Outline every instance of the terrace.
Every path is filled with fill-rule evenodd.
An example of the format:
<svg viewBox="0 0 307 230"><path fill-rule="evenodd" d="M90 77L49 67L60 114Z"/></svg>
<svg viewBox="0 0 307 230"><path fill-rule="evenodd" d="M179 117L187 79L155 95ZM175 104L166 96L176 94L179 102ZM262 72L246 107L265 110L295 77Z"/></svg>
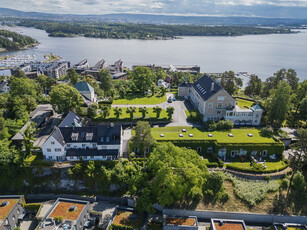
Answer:
<svg viewBox="0 0 307 230"><path fill-rule="evenodd" d="M134 229L142 229L144 222L144 216L132 210L127 210L117 208L116 213L113 219L112 225L115 229L117 227L115 226L128 227Z"/></svg>
<svg viewBox="0 0 307 230"><path fill-rule="evenodd" d="M154 138L159 141L166 140L205 140L210 141L214 140L221 144L226 143L262 143L266 144L275 143L277 142L272 138L261 136L259 129L253 128L232 129L231 131L211 131L213 132L206 131L200 128L192 127L161 127L157 128L152 128L151 131ZM183 133L182 137L178 136ZM185 128L185 132L181 131ZM165 136L161 136L162 133Z"/></svg>
<svg viewBox="0 0 307 230"><path fill-rule="evenodd" d="M215 219L211 219L211 230L247 230L247 228L244 222L245 221L239 220L233 220Z"/></svg>
<svg viewBox="0 0 307 230"><path fill-rule="evenodd" d="M186 217L180 217L168 216L164 216L164 220L163 229L181 229L179 228L185 229L187 228L198 229L198 222L197 217L192 216Z"/></svg>
<svg viewBox="0 0 307 230"><path fill-rule="evenodd" d="M73 229L77 224L78 221L82 216L84 212L84 220L86 220L86 215L85 211L88 206L88 202L84 201L74 200L62 199L58 199L55 203L50 209L42 221L39 226L39 229L44 229L48 230L55 229L55 228L60 230L62 229L66 230L67 229ZM80 228L75 228L78 229Z"/></svg>

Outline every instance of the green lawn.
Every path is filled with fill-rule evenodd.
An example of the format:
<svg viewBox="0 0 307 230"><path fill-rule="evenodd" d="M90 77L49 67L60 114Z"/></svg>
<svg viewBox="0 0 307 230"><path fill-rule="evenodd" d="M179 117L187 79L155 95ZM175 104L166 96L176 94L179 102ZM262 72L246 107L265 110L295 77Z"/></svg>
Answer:
<svg viewBox="0 0 307 230"><path fill-rule="evenodd" d="M275 170L278 171L286 166L285 162L281 161L276 161L278 162L267 162L264 164L268 167L264 170L264 172L269 171ZM254 169L253 166L250 166L250 162L233 162L230 164L240 169L240 168L244 171L248 170L252 170Z"/></svg>
<svg viewBox="0 0 307 230"><path fill-rule="evenodd" d="M236 101L237 101L237 105L241 108L242 108L242 109L246 107L250 108L254 103L253 101L244 100L244 99L237 98Z"/></svg>
<svg viewBox="0 0 307 230"><path fill-rule="evenodd" d="M145 104L143 105L150 104L159 104L167 101L166 96L167 95L160 96L162 95L157 95L153 96L149 95L150 96L132 95L128 95L124 98L126 99L117 99L113 101L113 104L117 105L124 104L136 105L141 104Z"/></svg>
<svg viewBox="0 0 307 230"><path fill-rule="evenodd" d="M145 121L146 120L155 120L156 118L156 113L153 112L153 108L148 108L148 112L146 115ZM110 120L115 120L116 118L113 108L110 111L110 115L106 118L108 119L103 119L100 115L93 120L105 120L103 121ZM127 111L127 108L122 108L122 115L120 115L119 120L130 120L130 114L125 112ZM139 108L136 108L136 112L134 114L134 120L142 120L142 114L143 113L139 112ZM167 111L162 109L159 120L168 120Z"/></svg>
<svg viewBox="0 0 307 230"><path fill-rule="evenodd" d="M220 143L276 143L274 139L260 136L260 130L255 128L248 128L234 129L230 131L218 131L208 132L203 130L199 128L191 127L163 127L159 128L151 128L153 137L157 140L212 140L216 140ZM228 136L229 133L234 134L233 138ZM252 134L254 137L248 137L247 134ZM214 137L208 137L208 134L212 134ZM186 129L186 132L182 132L182 129ZM164 134L164 137L160 137L160 134ZM183 134L183 137L179 137L179 134ZM193 137L189 137L189 134L193 134Z"/></svg>

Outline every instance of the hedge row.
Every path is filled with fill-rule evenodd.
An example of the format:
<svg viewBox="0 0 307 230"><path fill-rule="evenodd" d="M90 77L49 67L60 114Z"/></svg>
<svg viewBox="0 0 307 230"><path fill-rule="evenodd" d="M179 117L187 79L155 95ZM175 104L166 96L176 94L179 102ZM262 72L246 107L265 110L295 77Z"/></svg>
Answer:
<svg viewBox="0 0 307 230"><path fill-rule="evenodd" d="M246 172L259 173L272 173L281 171L287 168L288 166L288 164L287 164L282 167L278 169L265 170L263 169L264 170L254 169L249 169L243 168L239 166L228 164L226 166L227 169L231 169L233 170Z"/></svg>
<svg viewBox="0 0 307 230"><path fill-rule="evenodd" d="M24 207L26 210L31 211L38 211L41 205L40 203L28 203L30 204L25 204Z"/></svg>
<svg viewBox="0 0 307 230"><path fill-rule="evenodd" d="M111 224L110 228L108 229L113 230L133 230L133 227L129 226L118 225L116 224Z"/></svg>
<svg viewBox="0 0 307 230"><path fill-rule="evenodd" d="M212 162L208 163L206 163L206 166L209 168L216 168L220 165L218 163L214 162L210 163Z"/></svg>

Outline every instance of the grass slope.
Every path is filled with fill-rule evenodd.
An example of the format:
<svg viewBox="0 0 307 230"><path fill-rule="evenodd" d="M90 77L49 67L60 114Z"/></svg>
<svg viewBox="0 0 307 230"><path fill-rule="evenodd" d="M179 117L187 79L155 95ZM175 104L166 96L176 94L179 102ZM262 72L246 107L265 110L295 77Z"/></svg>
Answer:
<svg viewBox="0 0 307 230"><path fill-rule="evenodd" d="M256 102L251 101L238 98L235 100L237 101L237 105L241 108L243 109L247 107L248 108L249 108Z"/></svg>

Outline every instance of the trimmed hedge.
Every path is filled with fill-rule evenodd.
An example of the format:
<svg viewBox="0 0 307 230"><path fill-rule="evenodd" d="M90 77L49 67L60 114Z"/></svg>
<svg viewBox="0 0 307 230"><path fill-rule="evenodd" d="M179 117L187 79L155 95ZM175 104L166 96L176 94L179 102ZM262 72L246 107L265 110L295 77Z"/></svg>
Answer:
<svg viewBox="0 0 307 230"><path fill-rule="evenodd" d="M26 210L31 211L38 211L41 205L41 203L28 203L30 204L25 204L24 207Z"/></svg>
<svg viewBox="0 0 307 230"><path fill-rule="evenodd" d="M133 227L129 226L118 225L116 224L111 224L110 228L108 229L113 230L133 230Z"/></svg>
<svg viewBox="0 0 307 230"><path fill-rule="evenodd" d="M258 170L260 169L246 169L235 165L227 164L226 167L228 169L244 172L261 173L272 173L281 171L287 168L288 166L288 164L287 164L284 166L278 169L266 170L262 169Z"/></svg>
<svg viewBox="0 0 307 230"><path fill-rule="evenodd" d="M209 168L216 168L220 165L218 163L214 162L210 163L212 162L208 163L206 163L206 166Z"/></svg>

